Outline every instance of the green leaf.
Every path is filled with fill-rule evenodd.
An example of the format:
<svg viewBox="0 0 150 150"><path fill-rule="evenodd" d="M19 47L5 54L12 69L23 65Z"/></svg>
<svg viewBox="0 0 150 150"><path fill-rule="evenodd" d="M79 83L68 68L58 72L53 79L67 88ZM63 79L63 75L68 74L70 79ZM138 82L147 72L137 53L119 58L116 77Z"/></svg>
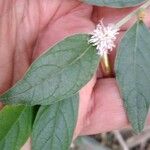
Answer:
<svg viewBox="0 0 150 150"><path fill-rule="evenodd" d="M23 106L5 106L0 112L0 150L20 150L20 149L26 141L29 136L31 132L32 113L32 111L31 107Z"/></svg>
<svg viewBox="0 0 150 150"><path fill-rule="evenodd" d="M115 7L119 8L124 7L129 7L138 5L145 1L146 0L80 0L86 2L93 5L100 6L104 6Z"/></svg>
<svg viewBox="0 0 150 150"><path fill-rule="evenodd" d="M13 87L2 96L0 98L4 103L16 103L34 105L40 104L43 105L51 104L54 102L59 101L71 96L76 93L91 79L93 75L96 71L99 61L99 57L96 53L96 48L89 44L88 43L89 36L85 34L80 34L78 35L72 36L65 39L53 47L51 48L32 64L29 70L21 81L20 81Z"/></svg>
<svg viewBox="0 0 150 150"><path fill-rule="evenodd" d="M119 83L123 98L128 115L130 121L133 127L136 132L140 132L143 129L147 113L149 108L150 102L150 49L150 34L149 29L145 26L143 22L139 21L125 34L125 35L121 43L120 47L118 51L116 63L116 77Z"/></svg>
<svg viewBox="0 0 150 150"><path fill-rule="evenodd" d="M51 105L47 106L41 106L37 115L35 122L33 126L32 143L32 150L68 150L72 140L74 129L76 125L77 116L78 110L78 102L79 98L76 94L75 96L69 98Z"/></svg>

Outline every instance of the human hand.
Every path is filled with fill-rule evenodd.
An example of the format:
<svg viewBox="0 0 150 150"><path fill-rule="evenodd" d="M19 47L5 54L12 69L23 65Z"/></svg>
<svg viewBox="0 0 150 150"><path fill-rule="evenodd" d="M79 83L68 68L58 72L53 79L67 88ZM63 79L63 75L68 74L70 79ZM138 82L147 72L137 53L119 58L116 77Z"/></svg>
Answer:
<svg viewBox="0 0 150 150"><path fill-rule="evenodd" d="M91 103L89 105L89 111L90 112L86 113L85 120L81 124L85 125L81 130L80 135L93 134L100 133L117 129L126 128L124 127L129 127L129 123L123 106L123 101L121 98L117 84L115 78L110 78L104 79L101 73L99 72L99 77L101 77L96 80L95 86L93 89L93 95L91 99ZM103 7L94 7L94 10L92 15L93 17L94 22L98 22L99 20L103 18L104 24L108 25L106 24L112 23L114 24L118 22L136 8L129 8L119 9ZM124 34L133 24L137 19L136 16L132 20L120 28L120 33L116 42L116 46L117 48ZM150 19L149 15L150 13L150 9L148 9L145 16L144 21L149 28L150 26ZM114 68L114 62L116 53L115 48L114 50L110 55L110 59L112 68ZM86 90L86 86L85 86L83 90ZM88 86L87 89L89 89Z"/></svg>
<svg viewBox="0 0 150 150"><path fill-rule="evenodd" d="M26 71L30 65L45 49L69 35L82 32L87 33L91 32L95 28L95 24L100 19L104 18L104 23L113 23L118 22L121 18L129 13L133 9L114 9L103 7L99 7L99 8L86 5L76 0L54 0L50 1L44 0L32 0L28 1L24 0L20 1L5 0L0 5L0 61L1 59L0 68L0 93L2 93L8 89L21 78ZM75 136L81 135L92 134L108 131L121 128L127 126L128 124L127 118L124 110L122 102L116 83L115 78L103 79L101 73L97 74L93 78L80 92L80 105L78 121L75 133ZM120 36L125 33L123 32L130 26L130 22L121 29ZM115 53L111 53L111 64L113 65ZM150 20L147 16L146 22L150 25ZM99 79L96 77L98 76L102 77Z"/></svg>

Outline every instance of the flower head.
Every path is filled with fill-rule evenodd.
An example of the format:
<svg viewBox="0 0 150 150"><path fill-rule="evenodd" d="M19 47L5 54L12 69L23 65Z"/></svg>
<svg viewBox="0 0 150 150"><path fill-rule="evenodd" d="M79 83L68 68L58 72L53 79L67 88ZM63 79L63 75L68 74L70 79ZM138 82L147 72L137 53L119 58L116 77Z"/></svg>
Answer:
<svg viewBox="0 0 150 150"><path fill-rule="evenodd" d="M116 39L116 35L120 33L118 32L119 30L118 28L114 28L116 27L112 24L108 25L109 26L104 26L103 22L101 21L97 26L95 30L91 33L91 37L89 41L89 43L90 43L94 46L96 46L97 51L97 55L98 53L101 57L102 55L103 57L104 53L108 53L113 50L114 46L115 48L115 44L114 42Z"/></svg>

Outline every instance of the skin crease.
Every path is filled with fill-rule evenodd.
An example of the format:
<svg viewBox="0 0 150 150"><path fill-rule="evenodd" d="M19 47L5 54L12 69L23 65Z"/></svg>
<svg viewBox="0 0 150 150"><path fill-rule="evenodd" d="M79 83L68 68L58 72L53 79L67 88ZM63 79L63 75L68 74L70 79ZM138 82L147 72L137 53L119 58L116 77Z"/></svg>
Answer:
<svg viewBox="0 0 150 150"><path fill-rule="evenodd" d="M20 80L32 62L46 49L67 36L77 33L90 33L95 27L95 25L102 17L105 24L118 22L122 18L131 12L134 8L117 9L102 7L93 7L82 3L76 0L8 0L0 1L0 75L0 95L4 92L19 80ZM123 128L128 126L128 122L121 98L115 78L110 78L104 79L99 71L92 79L80 92L80 101L78 121L74 136L92 134ZM133 18L132 21L122 27L116 44L117 46L124 32L133 24ZM150 17L147 15L145 18L145 23L150 27ZM114 63L115 51L110 55L112 67ZM26 144L21 150L30 150L30 145ZM150 10L149 9L147 14L150 14ZM0 106L2 109L2 103Z"/></svg>

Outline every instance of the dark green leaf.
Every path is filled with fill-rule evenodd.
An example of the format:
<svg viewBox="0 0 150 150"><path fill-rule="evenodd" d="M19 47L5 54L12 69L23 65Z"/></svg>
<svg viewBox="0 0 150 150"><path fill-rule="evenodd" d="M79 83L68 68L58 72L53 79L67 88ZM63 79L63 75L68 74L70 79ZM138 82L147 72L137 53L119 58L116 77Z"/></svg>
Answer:
<svg viewBox="0 0 150 150"><path fill-rule="evenodd" d="M23 106L5 106L0 112L0 150L20 150L20 149L26 141L29 136L31 132L32 113L32 111L31 107Z"/></svg>
<svg viewBox="0 0 150 150"><path fill-rule="evenodd" d="M50 104L53 102L59 101L66 98L71 96L76 93L90 80L97 68L99 61L99 57L96 53L95 47L88 44L89 35L84 34L81 34L73 36L67 38L50 49L45 53L36 61L32 64L29 70L21 81L20 81L13 87L2 96L0 98L4 103L17 103L34 105L39 104L45 105Z"/></svg>
<svg viewBox="0 0 150 150"><path fill-rule="evenodd" d="M133 6L138 5L145 1L146 0L80 0L86 2L93 5L102 6L116 7L120 8L121 7L129 7Z"/></svg>
<svg viewBox="0 0 150 150"><path fill-rule="evenodd" d="M71 143L74 130L76 124L78 108L78 101L79 97L75 95L75 96L72 97L56 103L49 106L41 106L37 115L35 122L33 126L32 145L32 150L68 150Z"/></svg>
<svg viewBox="0 0 150 150"><path fill-rule="evenodd" d="M136 132L138 132L142 130L143 129L147 113L149 108L150 102L150 49L150 33L148 29L144 24L143 22L137 22L126 34L123 39L121 43L120 47L118 51L116 63L116 76L120 86L125 105L125 106L127 110L128 116L131 123Z"/></svg>

